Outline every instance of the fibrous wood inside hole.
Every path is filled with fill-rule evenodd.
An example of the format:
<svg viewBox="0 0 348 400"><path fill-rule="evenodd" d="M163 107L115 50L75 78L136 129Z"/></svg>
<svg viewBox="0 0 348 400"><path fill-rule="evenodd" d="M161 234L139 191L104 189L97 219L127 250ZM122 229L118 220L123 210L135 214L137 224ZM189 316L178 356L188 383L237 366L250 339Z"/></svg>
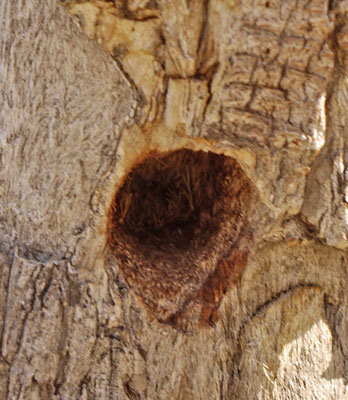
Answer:
<svg viewBox="0 0 348 400"><path fill-rule="evenodd" d="M120 261L120 267L127 282L160 321L182 326L186 324L187 319L192 320L190 314L194 307L212 310L216 309L228 287L229 277L234 269L235 252L241 252L239 256L246 260L246 247L240 248L241 238L246 237L248 242L251 237L247 232L249 210L252 193L249 181L235 159L226 156L208 152L182 149L164 154L150 154L130 170L116 192L110 209L108 231L109 248ZM221 260L230 259L227 270L222 273L221 269L225 264ZM185 321L178 323L173 321Z"/></svg>
<svg viewBox="0 0 348 400"><path fill-rule="evenodd" d="M226 186L231 176L231 171L226 162L227 157L201 151L197 152L185 149L163 156L151 156L132 170L117 193L114 206L113 224L130 240L135 240L147 245L163 249L170 248L175 248L179 251L188 248L194 242L196 246L203 246L218 228L224 213L223 209L226 205L222 198L226 195Z"/></svg>

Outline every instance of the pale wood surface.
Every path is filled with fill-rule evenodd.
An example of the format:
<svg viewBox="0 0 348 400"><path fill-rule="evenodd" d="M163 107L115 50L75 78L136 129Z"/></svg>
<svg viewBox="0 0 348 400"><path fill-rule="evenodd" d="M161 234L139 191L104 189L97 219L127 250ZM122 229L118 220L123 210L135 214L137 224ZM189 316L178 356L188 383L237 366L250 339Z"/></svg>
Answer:
<svg viewBox="0 0 348 400"><path fill-rule="evenodd" d="M0 399L22 399L348 399L347 194L347 25L347 2L311 1L149 1L101 2L64 2L69 12L78 17L87 38L61 5L52 0L4 1L0 3L0 213L0 346ZM218 152L235 158L255 189L251 221L253 241L242 278L233 283L220 304L219 317L214 326L195 325L185 333L155 319L125 281L119 264L106 245L108 212L117 186L131 166L151 150L168 151L183 148Z"/></svg>

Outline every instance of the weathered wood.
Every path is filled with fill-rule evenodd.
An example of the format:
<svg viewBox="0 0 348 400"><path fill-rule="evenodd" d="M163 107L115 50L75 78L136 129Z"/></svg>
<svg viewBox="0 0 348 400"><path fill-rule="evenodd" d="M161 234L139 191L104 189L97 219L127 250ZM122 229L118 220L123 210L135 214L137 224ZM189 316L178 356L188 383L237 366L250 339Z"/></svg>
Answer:
<svg viewBox="0 0 348 400"><path fill-rule="evenodd" d="M348 339L347 174L347 5L345 1L183 1L63 1L69 12L78 17L86 37L61 5L52 0L3 1L1 5L0 107L0 398L11 399L327 399L348 399L347 376ZM131 246L120 242L140 229L124 225L129 210L136 216L131 189L123 197L122 210L114 195L134 166L153 162L169 162L162 154L182 149L209 151L233 158L240 168L223 183L235 188L208 209L199 209L202 190L195 194L192 180L201 169L187 169L187 178L176 177L174 188L188 187L186 196L175 196L179 209L186 203L196 211L192 232L202 232L203 221L223 211L223 217L208 240L197 237L185 247L172 240L167 248L157 232L154 236L161 249L148 256L150 249L134 235ZM165 200L159 215L154 211L150 220L165 230ZM150 172L132 189L155 182ZM172 250L177 260L187 260L187 266L168 262ZM133 263L157 259L143 270ZM119 229L110 233L112 217ZM173 287L172 295L161 297L161 293ZM226 234L226 227L237 232L235 236ZM178 223L177 236L186 224Z"/></svg>

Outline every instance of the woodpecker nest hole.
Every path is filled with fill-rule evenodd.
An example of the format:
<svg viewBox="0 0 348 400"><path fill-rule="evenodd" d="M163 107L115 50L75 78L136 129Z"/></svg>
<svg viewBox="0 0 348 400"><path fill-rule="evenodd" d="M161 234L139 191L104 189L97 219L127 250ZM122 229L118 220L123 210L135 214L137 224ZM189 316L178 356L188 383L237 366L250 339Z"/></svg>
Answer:
<svg viewBox="0 0 348 400"><path fill-rule="evenodd" d="M127 283L140 297L154 316L160 321L182 326L185 325L185 319L191 319L195 309L204 319L211 319L227 289L229 279L231 274L236 268L234 259L244 260L245 246L241 251L239 244L242 238L249 237L246 231L251 194L249 181L234 159L210 152L196 151L182 149L164 154L150 154L127 174L116 192L109 212L108 238L110 249L120 262L120 266ZM235 251L239 251L238 258Z"/></svg>

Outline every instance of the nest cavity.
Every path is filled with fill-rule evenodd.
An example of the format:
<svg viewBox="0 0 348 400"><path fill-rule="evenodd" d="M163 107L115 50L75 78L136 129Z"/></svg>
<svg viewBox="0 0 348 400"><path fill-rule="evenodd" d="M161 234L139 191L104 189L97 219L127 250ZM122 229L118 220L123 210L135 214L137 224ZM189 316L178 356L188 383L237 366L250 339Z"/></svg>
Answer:
<svg viewBox="0 0 348 400"><path fill-rule="evenodd" d="M229 183L236 168L235 161L228 157L209 152L195 151L184 149L164 155L152 155L132 169L117 192L112 209L112 228L114 240L126 240L133 243L133 247L141 247L154 248L165 252L167 249L181 251L194 247L202 247L215 234L226 216L226 212L228 207Z"/></svg>
<svg viewBox="0 0 348 400"><path fill-rule="evenodd" d="M168 320L182 311L191 302L200 302L205 292L210 290L210 281L221 275L224 282L218 283L218 288L227 286L228 277L220 273L221 260L231 255L231 249L240 249L238 244L245 233L250 208L251 190L247 177L234 159L226 156L208 152L182 149L164 154L152 153L133 167L125 177L115 194L109 213L108 238L110 248L119 261L125 279L159 320Z"/></svg>

